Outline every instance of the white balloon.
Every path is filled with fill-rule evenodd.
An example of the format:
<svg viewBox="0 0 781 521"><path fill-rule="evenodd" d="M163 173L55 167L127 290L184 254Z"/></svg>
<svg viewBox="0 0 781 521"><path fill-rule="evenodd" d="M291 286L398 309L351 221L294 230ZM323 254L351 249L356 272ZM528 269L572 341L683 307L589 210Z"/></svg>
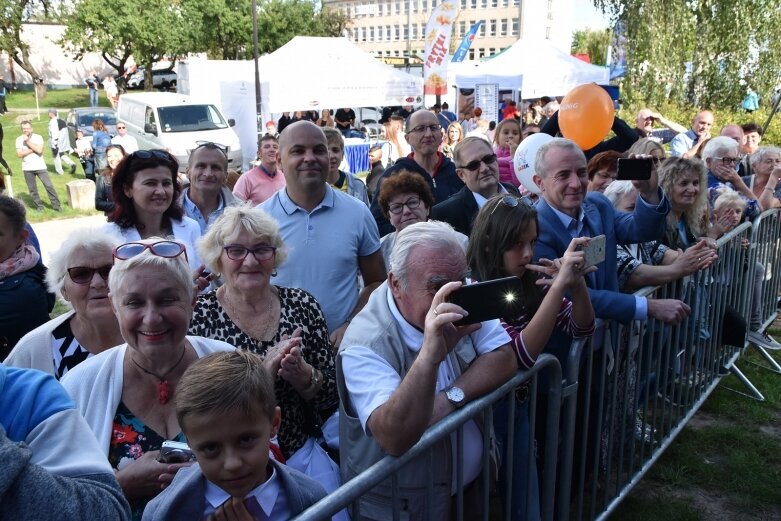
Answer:
<svg viewBox="0 0 781 521"><path fill-rule="evenodd" d="M538 195L542 193L535 183L533 179L535 172L535 162L538 149L543 145L554 138L550 135L542 133L537 133L528 137L521 142L516 151L513 160L514 171L517 178L522 185L531 192Z"/></svg>

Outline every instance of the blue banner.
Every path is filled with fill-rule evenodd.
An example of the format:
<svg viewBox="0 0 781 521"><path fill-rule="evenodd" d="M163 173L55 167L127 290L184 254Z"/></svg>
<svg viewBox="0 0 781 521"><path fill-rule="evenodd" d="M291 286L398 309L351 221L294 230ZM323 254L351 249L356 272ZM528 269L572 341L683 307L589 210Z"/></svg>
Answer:
<svg viewBox="0 0 781 521"><path fill-rule="evenodd" d="M475 23L471 28L465 35L461 43L458 48L455 52L451 61L455 63L461 62L466 56L471 44L475 37L483 21L482 20Z"/></svg>

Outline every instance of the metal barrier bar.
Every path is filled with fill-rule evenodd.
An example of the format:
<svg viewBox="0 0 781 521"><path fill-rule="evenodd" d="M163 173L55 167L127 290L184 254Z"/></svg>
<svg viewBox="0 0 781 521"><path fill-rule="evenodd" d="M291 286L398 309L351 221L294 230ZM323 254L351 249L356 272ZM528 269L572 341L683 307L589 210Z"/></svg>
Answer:
<svg viewBox="0 0 781 521"><path fill-rule="evenodd" d="M428 429L417 443L401 456L387 456L296 517L295 521L312 521L325 519L354 503L363 495L382 482L393 476L408 463L424 454L440 441L477 415L490 410L494 404L506 396L513 395L518 386L535 380L540 373L547 373L550 377L546 391L548 399L547 427L556 427L550 433L552 440L546 447L544 458L546 463L545 474L552 474L555 483L555 470L557 459L559 409L561 405L561 368L556 358L550 355L542 354L532 369L519 372L501 386L490 393L471 402L450 414ZM542 503L553 504L553 499L544 496L553 493L552 487L544 486ZM483 473L488 472L490 460L486 457L483 462ZM532 384L532 395L529 399L535 399L536 386ZM546 521L552 519L552 510L549 516L543 517ZM506 503L503 510L508 511L511 505ZM486 511L488 507L487 501L482 505ZM508 460L507 465L511 467L514 461ZM530 457L530 464L534 465L534 459ZM488 495L483 495L484 499L488 499ZM393 488L398 489L395 482ZM463 482L458 485L463 488Z"/></svg>

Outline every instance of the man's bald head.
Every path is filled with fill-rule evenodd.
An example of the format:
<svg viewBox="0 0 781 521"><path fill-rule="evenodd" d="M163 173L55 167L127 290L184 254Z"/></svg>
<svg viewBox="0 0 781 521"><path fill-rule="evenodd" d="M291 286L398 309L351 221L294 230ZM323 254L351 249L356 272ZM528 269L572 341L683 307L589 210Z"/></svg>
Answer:
<svg viewBox="0 0 781 521"><path fill-rule="evenodd" d="M301 134L301 132L296 130L302 127L312 127L320 133L324 142L326 141L325 135L319 127L312 122L307 120L303 120L292 123L284 128L279 137L279 146L280 150L285 149L290 146L292 138Z"/></svg>
<svg viewBox="0 0 781 521"><path fill-rule="evenodd" d="M742 127L736 124L728 124L723 127L721 131L721 136L729 137L735 140L738 144L742 146L744 142L744 133Z"/></svg>

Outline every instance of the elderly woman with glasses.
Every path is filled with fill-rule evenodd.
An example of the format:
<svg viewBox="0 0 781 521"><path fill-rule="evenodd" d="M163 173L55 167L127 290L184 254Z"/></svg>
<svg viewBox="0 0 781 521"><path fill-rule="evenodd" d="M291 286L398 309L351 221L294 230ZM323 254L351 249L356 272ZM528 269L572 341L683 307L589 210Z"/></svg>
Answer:
<svg viewBox="0 0 781 521"><path fill-rule="evenodd" d="M189 333L228 342L240 349L251 351L263 357L266 368L275 379L275 391L283 416L278 438L279 449L289 465L308 474L318 467L338 480L338 469L314 440L322 434L320 426L335 411L338 404L335 375L334 357L323 313L314 296L301 289L274 286L269 279L288 256L276 222L262 210L248 206L226 208L200 241L199 250L209 269L221 275L224 285L198 297Z"/></svg>
<svg viewBox="0 0 781 521"><path fill-rule="evenodd" d="M778 182L781 175L781 148L775 147L763 147L752 154L749 158L752 176L742 178L750 187L754 195L759 201L763 209L777 208L781 206L781 186Z"/></svg>
<svg viewBox="0 0 781 521"><path fill-rule="evenodd" d="M187 335L196 296L183 243L152 238L120 245L113 250L114 263L109 275L109 302L116 316L120 332L125 343L88 359L69 371L62 380L104 451L133 510L134 519L139 519L147 502L169 484L177 471L189 463L167 461L159 452L165 441L186 442L177 420L173 398L180 378L189 365L198 359L214 352L234 350L231 345L215 340Z"/></svg>
<svg viewBox="0 0 781 521"><path fill-rule="evenodd" d="M103 169L97 177L96 181L95 204L96 209L102 211L107 217L114 209L114 203L111 190L112 179L114 171L119 164L127 155L123 147L118 144L112 144L106 148L107 167Z"/></svg>
<svg viewBox="0 0 781 521"><path fill-rule="evenodd" d="M750 220L758 216L762 209L757 198L738 173L742 157L740 153L740 146L734 139L724 136L719 136L709 140L702 149L702 159L707 167L707 181L708 199L712 206L721 191L726 187L739 193L747 202L745 216Z"/></svg>
<svg viewBox="0 0 781 521"><path fill-rule="evenodd" d="M472 271L472 276L483 282L513 276L518 277L521 282L519 313L501 318L502 324L509 335L520 368L528 369L532 367L548 342L554 328L574 338L588 337L594 331L594 314L585 281L584 275L596 271L596 267L586 267L584 253L576 249L588 243L588 238L573 238L562 259L540 261L539 265L532 264L534 244L538 235L537 212L528 199L507 195L498 195L486 202L476 216L467 251L467 260ZM528 449L531 432L529 421L529 402L515 399L516 414L514 446L512 519L539 519L540 511L536 466ZM494 425L501 449L508 444L507 419L508 406L506 400L495 407ZM500 488L506 488L506 471L501 471ZM568 293L572 300L564 298ZM533 493L527 495L529 487Z"/></svg>
<svg viewBox="0 0 781 521"><path fill-rule="evenodd" d="M115 207L108 217L107 230L125 242L155 237L162 237L185 244L188 262L193 270L197 270L202 266L195 245L201 234L199 224L184 214L180 201L181 188L177 180L179 166L175 158L165 150L139 150L127 156L119 162L113 172L110 186Z"/></svg>
<svg viewBox="0 0 781 521"><path fill-rule="evenodd" d="M72 309L49 321L30 332L19 341L4 363L11 366L36 369L51 374L59 379L81 362L123 342L116 318L108 302L108 279L112 264L112 249L117 243L114 237L104 232L79 230L73 233L52 256L46 276L49 291L56 294Z"/></svg>
<svg viewBox="0 0 781 521"><path fill-rule="evenodd" d="M433 195L427 182L418 174L405 169L401 169L384 180L380 187L378 198L379 206L384 216L389 220L395 231L381 238L381 250L386 268L390 268L390 258L398 233L410 225L429 220L434 202ZM468 239L465 235L456 232L460 236L465 250Z"/></svg>

